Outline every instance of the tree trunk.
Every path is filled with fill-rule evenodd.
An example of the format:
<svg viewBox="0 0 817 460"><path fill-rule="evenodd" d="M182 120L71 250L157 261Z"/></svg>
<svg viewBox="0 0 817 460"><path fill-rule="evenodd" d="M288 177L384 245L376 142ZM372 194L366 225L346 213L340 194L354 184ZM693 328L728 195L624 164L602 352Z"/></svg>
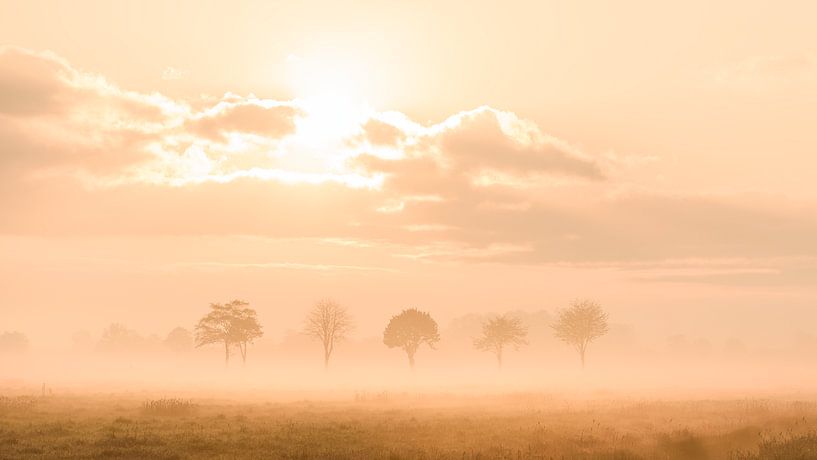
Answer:
<svg viewBox="0 0 817 460"><path fill-rule="evenodd" d="M498 367L501 371L503 363L503 350L501 346L496 348L496 354Z"/></svg>
<svg viewBox="0 0 817 460"><path fill-rule="evenodd" d="M585 369L585 349L581 349L580 352L581 361L582 369Z"/></svg>
<svg viewBox="0 0 817 460"><path fill-rule="evenodd" d="M242 358L242 365L246 365L247 346L246 341L244 344L240 343L239 346Z"/></svg>
<svg viewBox="0 0 817 460"><path fill-rule="evenodd" d="M228 367L229 365L229 359L230 355L229 346L229 342L225 340L224 345L225 343L225 367Z"/></svg>
<svg viewBox="0 0 817 460"><path fill-rule="evenodd" d="M330 356L330 352L327 350L325 350L324 359L324 367L325 371L328 371L329 362Z"/></svg>
<svg viewBox="0 0 817 460"><path fill-rule="evenodd" d="M414 368L415 361L414 358L414 351L407 351L408 360L409 362L410 368L413 372Z"/></svg>

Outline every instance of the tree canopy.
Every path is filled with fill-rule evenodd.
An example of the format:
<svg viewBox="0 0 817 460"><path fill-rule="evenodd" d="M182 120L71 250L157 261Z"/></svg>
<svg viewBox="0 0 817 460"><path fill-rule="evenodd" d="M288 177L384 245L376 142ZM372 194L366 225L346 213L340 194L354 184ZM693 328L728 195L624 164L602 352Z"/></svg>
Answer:
<svg viewBox="0 0 817 460"><path fill-rule="evenodd" d="M223 343L225 351L225 364L229 364L230 348L234 346L238 348L242 358L242 362L246 363L247 351L247 345L263 335L263 329L258 321L256 311L250 308L248 302L240 300L234 300L225 304L214 303L210 305L210 312L201 319L195 327L195 346L199 347L210 344Z"/></svg>
<svg viewBox="0 0 817 460"><path fill-rule="evenodd" d="M572 301L569 307L560 311L556 323L552 326L557 338L574 347L580 355L583 368L585 365L585 354L589 343L602 336L608 332L608 316L597 302L585 299Z"/></svg>
<svg viewBox="0 0 817 460"><path fill-rule="evenodd" d="M193 347L193 337L189 330L182 327L176 327L168 333L167 337L163 340L164 346L176 352L183 352L191 350Z"/></svg>
<svg viewBox="0 0 817 460"><path fill-rule="evenodd" d="M496 355L498 366L501 367L503 360L503 351L506 346L514 346L517 350L519 346L527 344L526 338L527 334L527 329L518 318L507 315L501 315L488 320L483 326L482 335L475 339L474 344L477 349L485 351L492 352Z"/></svg>
<svg viewBox="0 0 817 460"><path fill-rule="evenodd" d="M343 340L353 327L352 319L345 308L334 300L328 299L324 299L317 302L307 316L304 328L305 333L321 341L324 349L324 367L328 368L330 357L334 350L335 344L339 341Z"/></svg>
<svg viewBox="0 0 817 460"><path fill-rule="evenodd" d="M414 357L417 350L423 342L433 349L435 344L440 340L437 322L426 312L422 312L414 308L404 310L398 315L392 317L384 332L384 344L390 348L400 347L406 352L410 367L413 368L415 363Z"/></svg>

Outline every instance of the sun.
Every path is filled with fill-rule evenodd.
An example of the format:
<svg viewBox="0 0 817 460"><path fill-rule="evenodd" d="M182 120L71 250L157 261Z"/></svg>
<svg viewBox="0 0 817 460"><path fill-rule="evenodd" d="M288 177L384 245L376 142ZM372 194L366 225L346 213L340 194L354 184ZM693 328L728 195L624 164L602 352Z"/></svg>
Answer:
<svg viewBox="0 0 817 460"><path fill-rule="evenodd" d="M300 131L315 140L333 138L349 134L370 111L364 90L368 76L364 70L364 66L348 58L328 57L305 57L290 55L287 59L290 75L290 82L296 100L306 113Z"/></svg>

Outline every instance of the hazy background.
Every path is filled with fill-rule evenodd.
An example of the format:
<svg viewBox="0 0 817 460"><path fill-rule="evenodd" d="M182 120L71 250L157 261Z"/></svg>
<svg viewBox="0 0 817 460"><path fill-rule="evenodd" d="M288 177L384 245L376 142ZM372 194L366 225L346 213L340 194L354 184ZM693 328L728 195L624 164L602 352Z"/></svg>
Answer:
<svg viewBox="0 0 817 460"><path fill-rule="evenodd" d="M490 377L508 379L503 383L542 385L577 378L577 357L549 334L548 317L577 297L596 298L609 313L614 332L589 350L589 369L607 384L672 386L687 369L699 370L691 386L813 384L812 364L817 341L817 189L814 185L817 106L817 10L812 2L686 2L674 6L649 2L508 2L486 7L464 2L369 3L293 2L29 2L0 2L0 70L0 331L20 331L30 339L27 353L3 353L2 378L70 382L136 378L183 381L223 371L219 347L178 357L159 344L176 325L190 329L211 303L244 298L257 310L266 334L250 351L247 373L261 382L299 383L321 371L320 345L295 334L314 301L331 296L347 306L358 324L351 340L337 349L333 372L386 380L390 369L405 369L405 355L382 345L381 334L389 318L408 306L429 311L442 327L439 351L421 350L417 373L452 386ZM509 355L505 377L495 377L493 357L470 348L476 317L519 310L531 315L531 347ZM95 349L103 329L113 322L123 323L148 341L126 359ZM77 349L73 336L87 330L89 343Z"/></svg>

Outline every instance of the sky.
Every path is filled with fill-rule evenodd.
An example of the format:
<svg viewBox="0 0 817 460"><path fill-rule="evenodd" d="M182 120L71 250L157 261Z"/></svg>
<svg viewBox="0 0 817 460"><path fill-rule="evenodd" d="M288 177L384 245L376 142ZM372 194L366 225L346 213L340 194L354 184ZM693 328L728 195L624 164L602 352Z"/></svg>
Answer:
<svg viewBox="0 0 817 460"><path fill-rule="evenodd" d="M21 330L40 343L59 343L81 328L96 332L114 320L146 332L165 333L177 325L191 327L212 301L249 300L272 337L300 328L306 311L318 298L335 297L356 316L360 336L378 336L389 318L407 306L428 310L442 323L468 313L561 308L576 297L597 299L616 323L629 324L643 335L689 334L781 340L817 321L817 190L812 179L817 168L817 38L814 2L658 2L624 1L454 2L194 2L0 1L0 330Z"/></svg>

